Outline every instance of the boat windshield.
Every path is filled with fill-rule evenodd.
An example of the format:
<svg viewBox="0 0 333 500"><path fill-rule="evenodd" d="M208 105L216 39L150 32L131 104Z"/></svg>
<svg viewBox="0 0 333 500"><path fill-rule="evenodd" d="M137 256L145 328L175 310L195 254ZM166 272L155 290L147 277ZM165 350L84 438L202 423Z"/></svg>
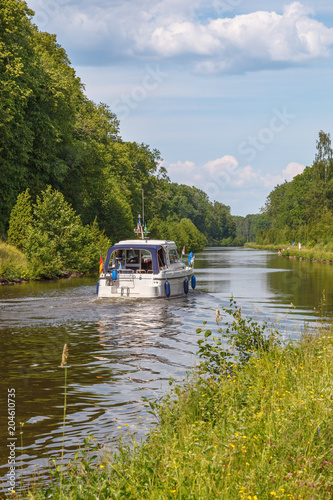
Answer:
<svg viewBox="0 0 333 500"><path fill-rule="evenodd" d="M170 264L176 263L180 261L178 254L177 249L170 249L169 254L169 258Z"/></svg>

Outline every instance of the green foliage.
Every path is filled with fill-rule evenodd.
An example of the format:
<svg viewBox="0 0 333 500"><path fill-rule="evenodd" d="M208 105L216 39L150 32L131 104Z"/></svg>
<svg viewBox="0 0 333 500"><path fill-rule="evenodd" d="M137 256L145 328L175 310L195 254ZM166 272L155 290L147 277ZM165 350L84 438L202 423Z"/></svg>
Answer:
<svg viewBox="0 0 333 500"><path fill-rule="evenodd" d="M333 229L333 212L326 207L324 207L322 211L318 220L312 222L309 226L309 239L315 243L319 242L324 245L332 241Z"/></svg>
<svg viewBox="0 0 333 500"><path fill-rule="evenodd" d="M171 184L162 179L159 188L158 197L155 197L155 206L154 216L162 220L173 220L190 219L197 228L205 237L208 244L215 245L219 245L222 238L226 238L230 237L233 239L236 235L236 227L234 219L230 214L230 208L222 203L218 202L211 203L208 198L207 194L201 190L193 186Z"/></svg>
<svg viewBox="0 0 333 500"><path fill-rule="evenodd" d="M21 279L29 279L29 270L27 260L24 254L19 250L12 245L8 244L4 242L0 241L0 281L17 281Z"/></svg>
<svg viewBox="0 0 333 500"><path fill-rule="evenodd" d="M208 237L211 244L219 245L221 240L230 238L233 240L236 235L236 223L230 215L230 208L223 204L215 201L214 204L209 206L208 212L205 223L206 229L205 233Z"/></svg>
<svg viewBox="0 0 333 500"><path fill-rule="evenodd" d="M307 167L302 174L298 175L291 181L277 186L268 196L264 210L264 216L271 227L258 232L257 243L262 244L269 244L288 243L300 241L304 244L308 243L312 245L318 243L326 244L332 241L333 193L333 157L330 134L320 131L317 143L317 153L312 167Z"/></svg>
<svg viewBox="0 0 333 500"><path fill-rule="evenodd" d="M31 267L32 277L49 277L59 276L63 272L90 271L96 269L100 251L105 252L110 243L108 239L100 232L96 221L90 226L83 226L80 216L78 216L70 205L64 198L63 194L49 186L37 199L36 203L33 207L33 219L27 230L27 235L23 248Z"/></svg>
<svg viewBox="0 0 333 500"><path fill-rule="evenodd" d="M235 238L230 237L228 238L223 238L220 242L220 246L225 247L242 247L246 243L246 239L244 237L240 238L235 237Z"/></svg>
<svg viewBox="0 0 333 500"><path fill-rule="evenodd" d="M8 238L8 242L14 245L19 249L22 250L24 242L27 236L28 229L32 222L32 210L31 197L28 189L18 195L16 204L13 208L11 212L9 221Z"/></svg>
<svg viewBox="0 0 333 500"><path fill-rule="evenodd" d="M246 238L245 237L241 237L241 238L236 237L233 241L232 246L237 247L243 247L246 242Z"/></svg>
<svg viewBox="0 0 333 500"><path fill-rule="evenodd" d="M236 223L236 236L240 239L245 239L246 242L255 242L259 234L263 232L268 230L270 225L265 214L250 214L245 217L239 216L233 216Z"/></svg>
<svg viewBox="0 0 333 500"><path fill-rule="evenodd" d="M203 234L199 231L190 219L181 219L179 222L169 217L165 222L158 219L154 220L149 228L151 230L152 236L161 239L166 239L175 241L179 251L185 246L187 250L195 252L203 249L206 243L206 239Z"/></svg>
<svg viewBox="0 0 333 500"><path fill-rule="evenodd" d="M34 57L33 44L33 29L29 19L33 13L27 7L25 2L14 0L2 0L0 8L0 190L1 194L0 201L0 233L4 233L11 209L15 202L21 179L27 179L26 163L31 145L32 135L28 125L25 120L25 115L34 82L35 71L33 61Z"/></svg>
<svg viewBox="0 0 333 500"><path fill-rule="evenodd" d="M233 318L232 324L227 321L224 329L220 328L218 331L219 336L214 336L211 342L212 330L203 331L201 328L197 329L197 333L204 333L204 338L197 341L199 348L198 354L203 360L200 366L200 371L204 373L208 373L212 375L219 376L233 373L235 366L244 366L255 353L260 354L279 344L278 335L277 331L267 334L267 321L262 325L249 317L242 318L241 308L237 306L236 302L231 296L230 303L230 308L222 308L223 313ZM218 310L215 317L218 325L222 319ZM230 344L231 348L225 346Z"/></svg>

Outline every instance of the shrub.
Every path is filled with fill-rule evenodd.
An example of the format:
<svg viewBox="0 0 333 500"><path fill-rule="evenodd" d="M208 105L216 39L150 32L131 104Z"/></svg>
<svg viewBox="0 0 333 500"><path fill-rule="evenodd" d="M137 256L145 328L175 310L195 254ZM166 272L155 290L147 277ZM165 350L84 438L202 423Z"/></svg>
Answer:
<svg viewBox="0 0 333 500"><path fill-rule="evenodd" d="M223 312L233 319L232 323L227 322L224 331L220 328L217 332L222 335L219 337L213 336L213 343L209 338L212 334L211 330L204 331L204 338L197 341L199 348L198 354L203 360L201 364L201 371L217 375L223 375L232 373L236 361L239 366L245 365L255 352L268 351L271 347L280 344L278 331L267 333L267 321L262 325L249 317L242 318L241 307L238 308L235 300L231 296L230 301L230 308L222 308ZM219 324L221 320L220 312L217 310L217 323ZM203 330L200 328L195 331L202 334ZM225 344L231 345L231 349L227 348ZM223 339L227 341L223 344Z"/></svg>
<svg viewBox="0 0 333 500"><path fill-rule="evenodd" d="M59 191L52 189L50 185L37 199L36 203L33 207L33 219L28 227L23 247L31 268L33 278L59 276L63 271L72 272L83 272L97 270L100 251L105 253L110 243L104 232L100 232L96 221L90 226L83 226L81 219Z"/></svg>
<svg viewBox="0 0 333 500"><path fill-rule="evenodd" d="M17 198L17 201L11 212L9 221L8 238L8 242L14 245L22 251L24 242L27 236L27 232L30 225L32 221L32 210L31 197L29 193L29 188L27 190L19 194Z"/></svg>

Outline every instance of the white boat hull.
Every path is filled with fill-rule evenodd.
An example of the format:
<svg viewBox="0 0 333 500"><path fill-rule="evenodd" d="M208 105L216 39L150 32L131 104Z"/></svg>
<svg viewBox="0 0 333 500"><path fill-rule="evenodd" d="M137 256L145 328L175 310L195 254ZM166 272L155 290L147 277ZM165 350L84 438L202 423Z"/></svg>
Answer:
<svg viewBox="0 0 333 500"><path fill-rule="evenodd" d="M191 291L191 278L193 274L193 270L188 267L184 270L179 270L162 272L156 275L143 273L117 273L117 279L112 279L112 274L101 274L98 287L98 298L123 297L128 297L133 298L137 297L148 298L160 298L168 296L172 297L185 295L185 279L188 279L188 290ZM170 288L170 295L166 294L166 281L168 281Z"/></svg>
<svg viewBox="0 0 333 500"><path fill-rule="evenodd" d="M190 288L195 288L194 265L194 256L189 253L188 266L179 258L175 242L170 240L145 240L127 240L121 241L109 248L99 280L97 293L99 298L124 297L137 298L135 297L150 298L174 297L186 294Z"/></svg>

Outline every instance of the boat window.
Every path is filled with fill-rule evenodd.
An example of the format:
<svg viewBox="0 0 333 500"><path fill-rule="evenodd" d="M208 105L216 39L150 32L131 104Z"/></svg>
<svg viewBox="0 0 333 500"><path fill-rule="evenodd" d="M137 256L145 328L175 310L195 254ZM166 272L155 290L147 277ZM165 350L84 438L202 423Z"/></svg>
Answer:
<svg viewBox="0 0 333 500"><path fill-rule="evenodd" d="M133 249L118 249L113 252L110 259L109 271L112 269L117 269L121 270L128 269L135 271L138 270L142 270L148 272L153 270L152 255L148 250L142 249Z"/></svg>
<svg viewBox="0 0 333 500"><path fill-rule="evenodd" d="M139 264L140 262L140 250L136 249L128 249L127 252L126 264Z"/></svg>
<svg viewBox="0 0 333 500"><path fill-rule="evenodd" d="M170 264L172 264L178 262L179 262L179 258L178 253L176 249L171 249L169 252L169 256Z"/></svg>
<svg viewBox="0 0 333 500"><path fill-rule="evenodd" d="M112 255L110 259L110 262L112 262L112 267L117 269L121 269L125 264L125 250L121 249L118 249L112 253Z"/></svg>

